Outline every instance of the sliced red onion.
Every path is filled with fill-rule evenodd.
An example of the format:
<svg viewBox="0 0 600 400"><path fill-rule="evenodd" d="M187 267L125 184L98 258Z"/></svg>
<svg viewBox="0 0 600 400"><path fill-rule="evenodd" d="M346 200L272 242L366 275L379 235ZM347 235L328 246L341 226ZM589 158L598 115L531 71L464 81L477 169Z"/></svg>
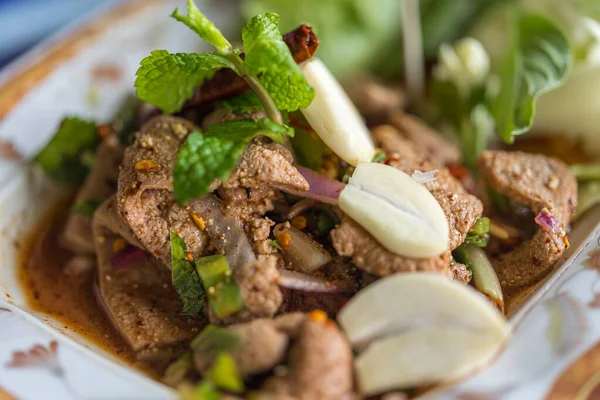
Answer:
<svg viewBox="0 0 600 400"><path fill-rule="evenodd" d="M286 233L290 235L290 245L283 249L284 260L295 270L307 273L313 272L321 268L331 261L332 257L323 247L323 246L301 231L288 224L278 224L274 229L275 238L282 234Z"/></svg>
<svg viewBox="0 0 600 400"><path fill-rule="evenodd" d="M329 281L325 279L297 272L286 270L280 270L279 285L286 288L310 292L331 293L351 293L356 292L356 288L353 282L347 281Z"/></svg>
<svg viewBox="0 0 600 400"><path fill-rule="evenodd" d="M111 263L113 268L117 270L122 269L128 268L143 261L147 254L141 249L134 246L129 246L124 249L114 254L113 258Z"/></svg>
<svg viewBox="0 0 600 400"><path fill-rule="evenodd" d="M206 224L206 231L210 238L213 244L219 252L225 255L232 270L242 267L244 264L256 261L256 257L250 242L247 237L239 220L233 216L226 213L222 201L213 195L208 195L194 201L190 204L196 214L202 217Z"/></svg>
<svg viewBox="0 0 600 400"><path fill-rule="evenodd" d="M547 209L543 209L535 218L535 222L543 228L541 229L555 233L559 233L562 232L562 225L555 217L551 215Z"/></svg>
<svg viewBox="0 0 600 400"><path fill-rule="evenodd" d="M304 167L296 165L297 170L302 174L309 184L310 188L308 191L304 192L287 190L292 194L330 204L336 205L341 191L345 188L345 184L339 181L327 177Z"/></svg>
<svg viewBox="0 0 600 400"><path fill-rule="evenodd" d="M422 185L429 182L436 180L437 178L436 174L439 170L435 169L427 172L423 172L419 170L415 170L411 176L415 181Z"/></svg>

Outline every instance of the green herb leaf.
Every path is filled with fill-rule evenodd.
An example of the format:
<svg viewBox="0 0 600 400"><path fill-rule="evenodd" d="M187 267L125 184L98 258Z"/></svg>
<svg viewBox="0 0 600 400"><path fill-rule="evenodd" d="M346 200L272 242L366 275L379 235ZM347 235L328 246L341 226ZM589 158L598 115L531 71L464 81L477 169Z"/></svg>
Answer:
<svg viewBox="0 0 600 400"><path fill-rule="evenodd" d="M271 246L278 250L282 250L282 249L280 245L277 240L273 239L275 240L271 240L270 243Z"/></svg>
<svg viewBox="0 0 600 400"><path fill-rule="evenodd" d="M226 180L235 166L246 145L246 141L231 140L214 136L206 136L196 131L189 135L185 143L180 149L174 169L174 177L173 184L175 197L182 205L189 199L208 193L211 185L215 179Z"/></svg>
<svg viewBox="0 0 600 400"><path fill-rule="evenodd" d="M249 90L239 95L221 102L221 105L223 108L231 110L235 114L243 114L257 112L265 109L254 91Z"/></svg>
<svg viewBox="0 0 600 400"><path fill-rule="evenodd" d="M219 353L207 374L208 378L218 387L224 390L235 393L240 393L244 391L244 384L234 360L230 354L226 353Z"/></svg>
<svg viewBox="0 0 600 400"><path fill-rule="evenodd" d="M371 161L371 162L376 163L381 163L385 161L386 159L386 155L384 151L380 150L378 150Z"/></svg>
<svg viewBox="0 0 600 400"><path fill-rule="evenodd" d="M490 221L488 217L482 217L477 219L475 223L471 229L467 234L464 241L464 244L469 244L474 245L480 247L486 247L488 243L489 239Z"/></svg>
<svg viewBox="0 0 600 400"><path fill-rule="evenodd" d="M173 12L172 17L181 22L197 33L200 37L213 46L222 54L227 54L231 51L232 47L231 45L223 35L218 28L199 11L193 0L188 0L187 7L188 15L182 15L178 8Z"/></svg>
<svg viewBox="0 0 600 400"><path fill-rule="evenodd" d="M182 314L195 316L200 314L206 302L206 295L199 277L193 265L187 258L187 247L183 239L174 232L170 233L171 250L172 272L172 280L173 286L177 292L183 304Z"/></svg>
<svg viewBox="0 0 600 400"><path fill-rule="evenodd" d="M228 329L212 325L208 325L191 343L191 348L196 352L215 355L224 352L232 352L241 346L242 342L239 336L235 333Z"/></svg>
<svg viewBox="0 0 600 400"><path fill-rule="evenodd" d="M265 117L257 122L250 120L236 120L228 121L220 125L209 126L204 133L194 132L189 136L179 152L174 169L174 190L175 196L179 202L183 203L189 199L208 193L210 186L215 179L227 180L238 161L247 143L255 137L261 135L267 136L279 143L283 143L286 136L293 136L293 130L285 125L280 125Z"/></svg>
<svg viewBox="0 0 600 400"><path fill-rule="evenodd" d="M200 85L205 79L210 77L218 70L222 68L230 68L236 70L229 60L223 56L216 53L180 53L172 54L165 50L156 50L142 60L141 65L136 74L137 76L135 84L139 98L157 107L167 114L179 111L187 99L191 98L196 87Z"/></svg>
<svg viewBox="0 0 600 400"><path fill-rule="evenodd" d="M74 186L80 185L85 179L91 169L90 160L100 142L100 139L96 132L96 126L94 122L87 121L74 117L68 117L62 121L58 130L50 141L42 151L36 156L35 160L50 177L62 183Z"/></svg>
<svg viewBox="0 0 600 400"><path fill-rule="evenodd" d="M476 220L476 221L469 233L470 233L477 236L482 236L488 233L489 233L490 227L490 222L489 218L485 217L481 217Z"/></svg>
<svg viewBox="0 0 600 400"><path fill-rule="evenodd" d="M289 111L294 111L301 107L308 107L314 98L314 90L305 79L283 39L278 27L279 15L271 13L254 16L245 26L242 33L245 54L244 67L247 73L254 76L260 76L260 80L273 99L278 109Z"/></svg>
<svg viewBox="0 0 600 400"><path fill-rule="evenodd" d="M535 101L539 95L560 86L565 80L571 65L571 57L570 46L566 36L556 24L550 20L537 14L525 13L515 13L513 44L503 63L501 74L501 88L499 94L492 104L491 108L496 124L496 130L498 134L507 144L514 142L514 136L522 134L530 130L535 112Z"/></svg>
<svg viewBox="0 0 600 400"><path fill-rule="evenodd" d="M244 305L240 289L231 279L231 271L226 257L221 254L201 258L195 261L195 267L202 282L209 294L208 298L211 308L217 317L222 318L230 315L243 309Z"/></svg>
<svg viewBox="0 0 600 400"><path fill-rule="evenodd" d="M102 204L104 200L96 199L87 199L75 204L71 207L71 211L89 216L92 216L98 207Z"/></svg>

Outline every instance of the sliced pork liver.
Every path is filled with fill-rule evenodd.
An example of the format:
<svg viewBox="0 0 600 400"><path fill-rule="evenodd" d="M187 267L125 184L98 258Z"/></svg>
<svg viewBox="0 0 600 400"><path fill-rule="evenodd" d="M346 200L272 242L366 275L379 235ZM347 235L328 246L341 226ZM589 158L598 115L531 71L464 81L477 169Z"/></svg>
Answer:
<svg viewBox="0 0 600 400"><path fill-rule="evenodd" d="M566 230L575 212L577 201L577 184L567 165L560 161L541 155L518 152L486 151L481 154L478 160L479 173L484 182L495 191L532 209L535 216L545 209L561 224L560 231L556 232L539 228L531 240L525 242L511 252L503 254L492 261L504 288L530 284L549 272L551 268L564 251L566 246L564 239Z"/></svg>
<svg viewBox="0 0 600 400"><path fill-rule="evenodd" d="M182 304L172 286L170 272L157 260L149 254L130 265L113 265L113 241L121 236L116 234L112 229L120 230L119 225L114 226L115 204L114 199L108 199L96 212L93 223L94 243L96 247L98 266L98 281L99 295L105 311L117 330L142 360L155 362L161 360L168 361L178 354L180 349L199 332L207 322L201 318L194 318L181 315Z"/></svg>
<svg viewBox="0 0 600 400"><path fill-rule="evenodd" d="M117 140L116 135L113 135L106 138L100 145L97 151L95 164L83 185L79 191L75 199L74 204L79 204L86 201L97 202L102 202L116 192L117 182L119 171L119 166L123 158L123 149ZM74 252L80 254L93 254L95 251L92 234L92 216L77 212L71 212L67 220L62 236L62 244Z"/></svg>

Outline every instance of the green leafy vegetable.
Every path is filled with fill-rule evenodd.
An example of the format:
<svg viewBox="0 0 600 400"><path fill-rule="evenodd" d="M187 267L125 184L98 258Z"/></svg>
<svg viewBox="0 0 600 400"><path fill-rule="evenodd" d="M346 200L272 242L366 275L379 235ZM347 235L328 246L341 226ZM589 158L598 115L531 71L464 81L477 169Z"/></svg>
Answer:
<svg viewBox="0 0 600 400"><path fill-rule="evenodd" d="M314 89L308 84L298 66L294 60L278 29L279 18L278 14L269 13L252 17L244 28L242 34L245 55L244 68L249 75L260 76L260 80L280 110L293 111L301 107L308 107L314 98Z"/></svg>
<svg viewBox="0 0 600 400"><path fill-rule="evenodd" d="M556 24L550 20L537 14L515 12L514 21L513 43L502 65L500 92L497 97L492 103L491 108L496 124L496 130L499 136L507 143L512 143L515 136L529 131L533 122L535 102L536 98L543 93L558 87L564 82L571 65L571 57L570 46L566 36Z"/></svg>
<svg viewBox="0 0 600 400"><path fill-rule="evenodd" d="M277 240L273 239L275 240L271 240L270 243L271 246L278 250L282 250L282 249L280 245Z"/></svg>
<svg viewBox="0 0 600 400"><path fill-rule="evenodd" d="M228 262L224 255L219 254L217 255L209 256L198 259L195 263L195 267L202 282L208 293L209 304L217 317L222 318L230 315L243 309L244 305L240 289L231 279L231 271Z"/></svg>
<svg viewBox="0 0 600 400"><path fill-rule="evenodd" d="M170 232L172 270L172 280L173 286L177 292L183 304L182 314L195 316L200 314L206 302L206 295L199 277L194 267L187 257L187 246L182 238L174 232Z"/></svg>
<svg viewBox="0 0 600 400"><path fill-rule="evenodd" d="M489 218L482 217L477 219L471 230L467 234L464 243L474 245L480 247L486 247L488 243L489 239L490 222Z"/></svg>
<svg viewBox="0 0 600 400"><path fill-rule="evenodd" d="M384 151L380 150L376 152L376 153L371 161L371 162L376 163L381 163L385 161L386 159L386 155Z"/></svg>
<svg viewBox="0 0 600 400"><path fill-rule="evenodd" d="M242 342L239 336L230 330L213 325L208 325L191 343L191 348L196 352L204 354L215 355L224 352L232 352L241 346Z"/></svg>
<svg viewBox="0 0 600 400"><path fill-rule="evenodd" d="M208 379L215 383L216 386L224 390L235 393L240 393L244 391L244 384L234 360L230 354L226 353L219 353L213 363L213 364L207 374Z"/></svg>
<svg viewBox="0 0 600 400"><path fill-rule="evenodd" d="M201 38L214 47L222 54L227 54L231 51L232 46L212 22L205 17L197 8L193 0L188 0L187 7L188 15L182 15L178 8L173 12L172 17L183 23L199 35Z"/></svg>
<svg viewBox="0 0 600 400"><path fill-rule="evenodd" d="M139 98L159 108L165 113L172 113L180 110L187 99L191 98L195 90L205 79L210 77L218 70L222 68L234 68L232 63L225 57L216 53L180 53L172 54L165 50L155 50L149 56L142 60L141 65L137 72L137 76L135 84Z"/></svg>
<svg viewBox="0 0 600 400"><path fill-rule="evenodd" d="M75 204L71 208L72 212L80 213L88 216L92 216L98 207L102 204L104 200L94 199L87 199Z"/></svg>
<svg viewBox="0 0 600 400"><path fill-rule="evenodd" d="M278 124L267 118L258 121L246 120L236 120L228 121L220 125L213 125L208 127L204 134L197 132L190 134L181 148L174 169L174 194L179 202L183 203L189 199L208 193L210 186L215 179L226 180L237 163L247 143L255 137L261 135L267 136L279 143L283 143L286 136L293 136L293 130L286 126Z"/></svg>
<svg viewBox="0 0 600 400"><path fill-rule="evenodd" d="M221 105L223 108L231 110L235 114L241 114L257 112L265 109L259 99L253 91L249 90L239 95L221 102Z"/></svg>
<svg viewBox="0 0 600 400"><path fill-rule="evenodd" d="M87 121L74 117L68 117L62 121L58 130L50 141L46 146L35 158L35 162L39 164L48 175L59 182L74 186L80 185L85 179L91 168L90 162L93 163L95 151L100 142L100 139L96 132L96 126L94 122Z"/></svg>
<svg viewBox="0 0 600 400"><path fill-rule="evenodd" d="M214 137L208 137L197 131L189 135L185 143L180 149L174 169L174 179L173 183L175 198L182 204L191 198L197 197L210 191L210 186L215 179L226 180L235 166L246 145L246 141L235 141Z"/></svg>
<svg viewBox="0 0 600 400"><path fill-rule="evenodd" d="M277 123L284 122L278 109L292 111L309 105L314 96L314 91L308 84L283 40L278 28L278 16L274 14L258 15L251 19L243 30L243 39L245 50L245 60L241 59L238 50L233 48L216 27L198 9L192 0L188 0L188 15L183 15L176 9L172 16L193 30L202 38L217 49L217 53L188 54L184 53L171 54L164 50L158 50L142 61L141 66L137 73L136 87L140 98L160 108L166 113L178 111L193 94L196 87L217 70L223 68L229 68L245 79L262 103L269 117Z"/></svg>

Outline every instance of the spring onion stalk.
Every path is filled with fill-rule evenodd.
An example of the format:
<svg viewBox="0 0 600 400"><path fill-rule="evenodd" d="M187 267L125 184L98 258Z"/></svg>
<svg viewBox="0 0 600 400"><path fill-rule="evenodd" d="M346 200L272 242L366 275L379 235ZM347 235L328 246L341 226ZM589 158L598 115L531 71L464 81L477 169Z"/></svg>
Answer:
<svg viewBox="0 0 600 400"><path fill-rule="evenodd" d="M504 308L504 301L501 286L497 275L484 250L474 245L463 244L458 248L454 250L453 254L459 262L466 264L472 272L472 281L475 288L486 296L502 311Z"/></svg>

